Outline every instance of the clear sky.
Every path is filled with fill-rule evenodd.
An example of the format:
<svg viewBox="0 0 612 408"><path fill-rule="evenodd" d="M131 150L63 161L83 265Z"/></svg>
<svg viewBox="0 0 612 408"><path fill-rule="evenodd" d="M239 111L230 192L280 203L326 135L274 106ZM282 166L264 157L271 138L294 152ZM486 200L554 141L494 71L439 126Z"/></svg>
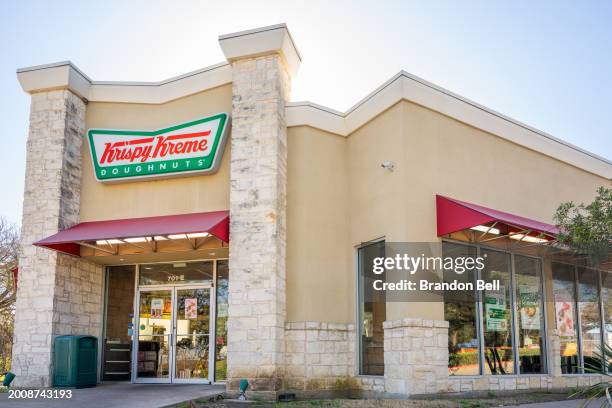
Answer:
<svg viewBox="0 0 612 408"><path fill-rule="evenodd" d="M218 35L283 22L287 23L304 60L293 83L292 101L307 100L344 111L402 69L500 112L606 158L612 158L612 1L565 2L561 1L287 1L153 1L17 1L4 3L0 11L0 93L0 121L4 129L0 138L1 215L16 223L20 223L29 107L29 97L21 91L14 71L20 67L70 60L93 80L157 81L224 61L217 39Z"/></svg>

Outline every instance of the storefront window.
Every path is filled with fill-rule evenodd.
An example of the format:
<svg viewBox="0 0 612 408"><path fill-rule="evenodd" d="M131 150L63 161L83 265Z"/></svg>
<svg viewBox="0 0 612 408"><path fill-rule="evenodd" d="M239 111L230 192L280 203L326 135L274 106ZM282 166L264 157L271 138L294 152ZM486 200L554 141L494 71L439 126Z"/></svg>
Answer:
<svg viewBox="0 0 612 408"><path fill-rule="evenodd" d="M192 283L212 283L213 275L213 261L198 261L196 262L184 262L166 263L144 264L140 266L139 279L139 285L162 285Z"/></svg>
<svg viewBox="0 0 612 408"><path fill-rule="evenodd" d="M601 271L602 287L602 298L604 318L604 340L608 347L612 347L612 273L608 273ZM612 360L608 360L607 369L608 372L612 372Z"/></svg>
<svg viewBox="0 0 612 408"><path fill-rule="evenodd" d="M445 274L444 281L457 280L468 282L480 279L488 283L499 280L500 284L499 290L484 290L479 298L476 293L446 292L444 300L445 319L449 322L449 375L508 374L543 374L547 372L545 343L544 288L541 259L503 252L487 248L443 242L444 257L472 257L476 254L487 259L483 271L468 271L462 276ZM612 347L612 274L588 268L552 262L552 284L555 319L554 323L560 338L561 373L568 374L580 373L580 366L598 366L602 347L602 340ZM612 360L609 360L607 369L612 372Z"/></svg>
<svg viewBox="0 0 612 408"><path fill-rule="evenodd" d="M367 274L367 268L371 267L373 258L385 255L384 241L360 247L358 251L359 295L359 338L360 358L359 373L363 375L384 375L384 338L383 323L386 318L386 297L384 291L375 291L372 285L371 274Z"/></svg>
<svg viewBox="0 0 612 408"><path fill-rule="evenodd" d="M228 299L229 269L227 260L217 261L216 308L216 319L215 362L215 381L224 381L227 377L227 336L228 304Z"/></svg>
<svg viewBox="0 0 612 408"><path fill-rule="evenodd" d="M473 257L480 256L485 258L485 267L482 271L472 270L462 275L445 271L445 281L459 280L463 282L473 282L478 278L488 283L499 281L499 290L484 290L478 298L476 291L446 292L444 302L445 318L449 323L449 375L477 375L482 373L493 375L514 374L517 366L521 374L546 373L544 345L544 317L541 263L539 259L517 255L513 257L508 253L483 248L479 250L474 246L443 242L443 257ZM515 359L515 347L519 353ZM484 355L484 360L480 361L480 355Z"/></svg>
<svg viewBox="0 0 612 408"><path fill-rule="evenodd" d="M571 265L552 263L553 288L555 307L555 318L556 326L560 339L561 369L563 374L576 373L578 370L578 348L577 325L576 301L575 282L575 267Z"/></svg>
<svg viewBox="0 0 612 408"><path fill-rule="evenodd" d="M523 374L538 373L545 373L543 350L544 316L542 289L542 283L540 261L536 259L517 255L514 259L515 270L516 298L517 327L519 363L519 373Z"/></svg>
<svg viewBox="0 0 612 408"><path fill-rule="evenodd" d="M446 291L444 297L444 308L445 318L449 323L449 362L448 366L450 375L480 375L479 360L479 345L477 325L477 307L475 291ZM459 258L464 257L476 257L476 247L443 242L443 257ZM476 276L476 270L469 270L462 274L458 274L451 270L444 272L444 282L451 282L455 280L461 282L475 282Z"/></svg>
<svg viewBox="0 0 612 408"><path fill-rule="evenodd" d="M499 290L489 291L483 291L483 307L484 317L483 322L485 363L484 368L485 374L514 374L514 358L512 346L512 312L511 303L510 256L505 253L483 249L481 256L486 258L485 267L482 272L482 279L487 282L498 280L500 284Z"/></svg>
<svg viewBox="0 0 612 408"><path fill-rule="evenodd" d="M599 359L595 356L601 354L601 325L599 296L598 285L598 271L585 268L578 268L578 308L580 315L581 339L583 360L586 367L600 365Z"/></svg>

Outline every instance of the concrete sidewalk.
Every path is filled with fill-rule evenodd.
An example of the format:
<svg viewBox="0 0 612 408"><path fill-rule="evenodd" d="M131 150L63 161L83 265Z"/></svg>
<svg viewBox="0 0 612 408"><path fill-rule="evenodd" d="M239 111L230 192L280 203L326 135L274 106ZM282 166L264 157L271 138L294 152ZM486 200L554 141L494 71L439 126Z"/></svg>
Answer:
<svg viewBox="0 0 612 408"><path fill-rule="evenodd" d="M81 407L88 408L118 408L122 407L139 408L157 408L198 398L212 397L225 391L225 385L161 384L103 383L94 388L72 389L72 399L66 399L8 399L8 393L0 393L0 407L47 408Z"/></svg>

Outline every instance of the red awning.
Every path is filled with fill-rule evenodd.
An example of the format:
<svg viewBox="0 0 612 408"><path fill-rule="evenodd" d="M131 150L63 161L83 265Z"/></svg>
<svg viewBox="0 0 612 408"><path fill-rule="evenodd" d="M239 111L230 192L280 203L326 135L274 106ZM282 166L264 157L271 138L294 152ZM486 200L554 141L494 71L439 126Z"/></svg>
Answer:
<svg viewBox="0 0 612 408"><path fill-rule="evenodd" d="M438 237L481 225L492 223L501 223L513 228L515 232L520 229L552 237L556 236L559 232L556 226L527 218L473 204L442 196L436 194L437 228Z"/></svg>
<svg viewBox="0 0 612 408"><path fill-rule="evenodd" d="M61 231L56 234L34 243L34 245L44 247L80 257L80 242L116 239L123 239L135 237L144 237L163 236L177 234L187 234L207 232L225 242L229 242L229 211L210 212L150 217L88 222L80 223L70 228Z"/></svg>

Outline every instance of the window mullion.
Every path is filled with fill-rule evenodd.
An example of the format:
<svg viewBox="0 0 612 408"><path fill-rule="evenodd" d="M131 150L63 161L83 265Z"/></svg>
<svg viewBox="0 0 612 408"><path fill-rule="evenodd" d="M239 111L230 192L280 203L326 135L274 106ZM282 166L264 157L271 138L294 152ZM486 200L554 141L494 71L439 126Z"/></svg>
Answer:
<svg viewBox="0 0 612 408"><path fill-rule="evenodd" d="M583 345L582 342L582 328L581 317L579 285L578 268L577 266L574 266L574 296L576 312L576 320L577 324L576 326L578 347L578 365L580 373L584 373L583 367L584 367Z"/></svg>
<svg viewBox="0 0 612 408"><path fill-rule="evenodd" d="M514 357L514 368L515 366L514 374L519 374L518 338L518 331L519 329L517 317L517 313L515 313L517 299L516 294L516 283L515 258L514 254L511 254L510 257L511 266L510 271L510 285L511 295L510 299L511 317L511 336L512 346Z"/></svg>
<svg viewBox="0 0 612 408"><path fill-rule="evenodd" d="M607 332L605 324L605 320L603 302L603 289L602 272L601 270L597 270L598 285L599 301L598 303L600 316L600 347L602 359L602 368L606 373L608 370L608 365L605 357L604 348L605 343L606 339L605 334Z"/></svg>
<svg viewBox="0 0 612 408"><path fill-rule="evenodd" d="M541 334L541 343L542 347L541 354L541 373L553 374L549 372L549 357L548 352L549 348L549 344L547 308L547 297L546 284L544 276L544 264L543 260L538 260L538 270L540 285L539 285L542 295L539 307L542 309L541 320L541 325L542 329ZM552 264L550 265L551 271L551 279L549 284L553 286ZM555 316L555 312L554 299L553 301L553 316ZM553 297L554 298L554 289L552 289Z"/></svg>
<svg viewBox="0 0 612 408"><path fill-rule="evenodd" d="M362 262L362 257L361 248L357 248L357 284L358 288L357 309L356 335L358 356L357 375L363 375L363 360L362 356L363 350L362 340L364 305L365 298L363 291L362 272L361 274Z"/></svg>
<svg viewBox="0 0 612 408"><path fill-rule="evenodd" d="M484 336L484 321L482 291L477 291L476 295L477 317L478 332L479 344L479 366L480 374L483 375L485 374L484 363L485 359ZM482 269L476 268L476 279L481 280L482 278ZM479 245L477 248L477 256L480 257L482 256L481 252L481 248Z"/></svg>

